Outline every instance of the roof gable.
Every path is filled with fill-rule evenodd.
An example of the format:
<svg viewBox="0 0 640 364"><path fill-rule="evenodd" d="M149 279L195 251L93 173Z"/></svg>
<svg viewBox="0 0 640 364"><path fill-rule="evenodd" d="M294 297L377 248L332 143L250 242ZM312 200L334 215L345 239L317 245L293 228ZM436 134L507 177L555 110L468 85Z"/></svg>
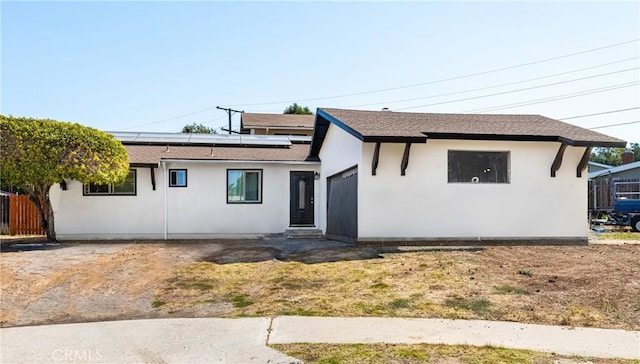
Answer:
<svg viewBox="0 0 640 364"><path fill-rule="evenodd" d="M317 157L329 124L334 124L364 142L398 142L413 143L424 142L428 139L492 140L527 141L553 141L575 146L602 147L625 147L627 142L600 133L539 115L497 114L461 114L415 113L384 111L371 111L319 108L317 113L314 136L311 149L311 157Z"/></svg>

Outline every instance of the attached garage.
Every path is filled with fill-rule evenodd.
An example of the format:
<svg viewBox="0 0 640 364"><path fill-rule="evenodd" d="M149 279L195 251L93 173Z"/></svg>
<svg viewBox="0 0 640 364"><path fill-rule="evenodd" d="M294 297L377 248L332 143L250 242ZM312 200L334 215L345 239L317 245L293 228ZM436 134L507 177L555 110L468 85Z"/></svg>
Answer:
<svg viewBox="0 0 640 364"><path fill-rule="evenodd" d="M358 176L357 166L336 174L327 178L327 224L325 236L330 239L338 240L353 243L357 242L358 230L358 223L357 225L358 213L357 209L358 201Z"/></svg>

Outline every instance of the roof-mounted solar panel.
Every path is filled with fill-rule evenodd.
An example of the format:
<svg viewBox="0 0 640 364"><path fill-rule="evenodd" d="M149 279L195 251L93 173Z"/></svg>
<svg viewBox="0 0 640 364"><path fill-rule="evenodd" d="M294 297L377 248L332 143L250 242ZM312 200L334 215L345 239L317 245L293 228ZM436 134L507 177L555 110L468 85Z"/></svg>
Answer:
<svg viewBox="0 0 640 364"><path fill-rule="evenodd" d="M238 134L226 134L174 133L138 132L110 132L117 139L126 144L152 144L185 145L226 145L261 146L288 146L292 144L289 136L256 135Z"/></svg>

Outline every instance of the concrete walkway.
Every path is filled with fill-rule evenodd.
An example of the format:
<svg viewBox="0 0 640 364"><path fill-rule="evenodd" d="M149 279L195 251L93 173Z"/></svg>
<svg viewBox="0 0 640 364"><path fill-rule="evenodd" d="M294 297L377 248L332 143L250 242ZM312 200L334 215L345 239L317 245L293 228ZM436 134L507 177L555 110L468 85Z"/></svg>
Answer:
<svg viewBox="0 0 640 364"><path fill-rule="evenodd" d="M285 316L273 318L251 318L229 319L207 318L140 320L23 327L0 329L0 363L7 363L215 363L300 363L296 360L266 346L268 344L308 342L313 343L428 343L488 345L552 352L559 354L595 357L615 357L640 360L640 332L636 331L562 327L501 322L429 319L300 317Z"/></svg>

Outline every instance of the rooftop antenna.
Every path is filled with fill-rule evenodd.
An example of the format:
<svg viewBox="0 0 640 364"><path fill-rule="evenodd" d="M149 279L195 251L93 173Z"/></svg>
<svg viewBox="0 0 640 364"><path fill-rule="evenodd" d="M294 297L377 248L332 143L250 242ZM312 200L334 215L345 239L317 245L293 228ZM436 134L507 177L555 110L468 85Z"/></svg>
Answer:
<svg viewBox="0 0 640 364"><path fill-rule="evenodd" d="M223 108L219 106L218 106L215 108L226 111L228 114L228 123L229 125L227 130L230 135L232 132L232 115L235 113L244 113L244 111L236 110L229 108Z"/></svg>

